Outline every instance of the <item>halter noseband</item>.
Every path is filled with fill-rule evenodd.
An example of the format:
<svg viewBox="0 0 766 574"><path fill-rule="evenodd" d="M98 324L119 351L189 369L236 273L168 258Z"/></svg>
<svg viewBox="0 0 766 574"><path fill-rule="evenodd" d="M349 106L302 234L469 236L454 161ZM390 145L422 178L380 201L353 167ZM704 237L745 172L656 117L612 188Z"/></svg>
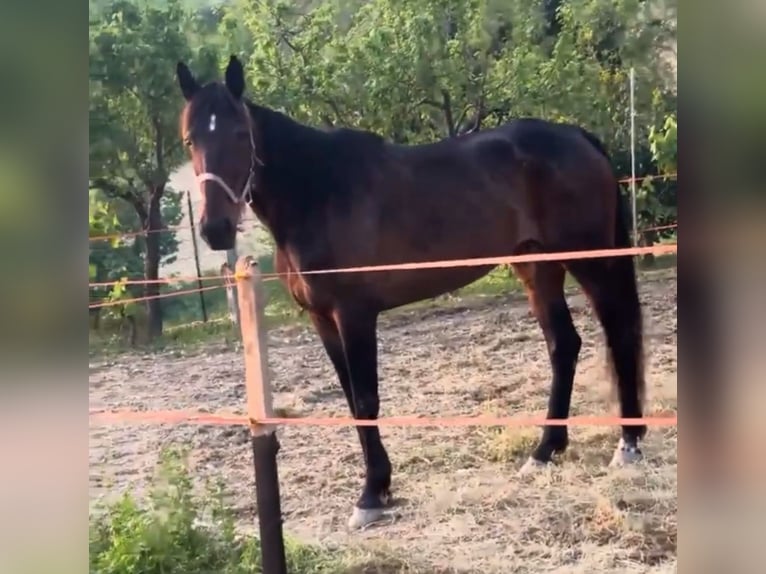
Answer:
<svg viewBox="0 0 766 574"><path fill-rule="evenodd" d="M247 104L243 103L243 107L248 128L248 132L250 144L250 164L248 177L239 195L219 176L210 172L204 172L197 175L196 180L200 185L200 191L203 191L201 184L206 181L211 181L217 183L227 194L234 204L247 203L249 204L252 200L252 190L254 185L255 169L256 163L261 166L265 165L257 155L256 150L252 122Z"/></svg>

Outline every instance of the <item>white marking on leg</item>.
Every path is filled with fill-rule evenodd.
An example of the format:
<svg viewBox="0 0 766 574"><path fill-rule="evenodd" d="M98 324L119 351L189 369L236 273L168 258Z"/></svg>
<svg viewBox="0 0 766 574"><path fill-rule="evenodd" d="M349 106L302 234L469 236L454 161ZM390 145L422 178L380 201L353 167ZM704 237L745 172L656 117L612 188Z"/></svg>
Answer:
<svg viewBox="0 0 766 574"><path fill-rule="evenodd" d="M534 457L530 456L525 463L521 468L518 473L521 476L530 475L535 473L547 467L550 463L546 463L536 460Z"/></svg>
<svg viewBox="0 0 766 574"><path fill-rule="evenodd" d="M385 512L383 508L363 509L356 507L355 506L347 526L351 529L361 529L365 527L381 521L384 517Z"/></svg>
<svg viewBox="0 0 766 574"><path fill-rule="evenodd" d="M363 509L355 507L348 522L349 529L362 529L373 524L382 522L386 518L393 520L392 512L385 510L392 500L389 492L386 492L380 495L380 500L383 507L370 509Z"/></svg>
<svg viewBox="0 0 766 574"><path fill-rule="evenodd" d="M626 444L623 438L621 438L615 450L613 457L609 464L610 467L619 467L640 462L643 458L641 450L636 446L630 446Z"/></svg>
<svg viewBox="0 0 766 574"><path fill-rule="evenodd" d="M209 130L210 132L214 132L216 128L216 116L215 114L211 114L209 121Z"/></svg>

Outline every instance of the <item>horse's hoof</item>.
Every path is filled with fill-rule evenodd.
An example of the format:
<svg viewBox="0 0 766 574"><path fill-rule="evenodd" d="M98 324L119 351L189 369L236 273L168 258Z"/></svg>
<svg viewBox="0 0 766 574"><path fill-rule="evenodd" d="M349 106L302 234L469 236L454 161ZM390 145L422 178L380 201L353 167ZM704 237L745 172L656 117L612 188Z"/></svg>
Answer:
<svg viewBox="0 0 766 574"><path fill-rule="evenodd" d="M384 516L384 509L380 508L364 509L355 507L351 516L348 522L348 527L351 529L361 529L372 524L380 521Z"/></svg>
<svg viewBox="0 0 766 574"><path fill-rule="evenodd" d="M521 477L522 476L528 475L536 473L542 469L546 468L550 464L535 459L534 457L530 456L525 463L521 468L518 473Z"/></svg>
<svg viewBox="0 0 766 574"><path fill-rule="evenodd" d="M631 446L626 444L623 438L621 438L608 467L620 467L640 462L643 458L642 452L638 446Z"/></svg>

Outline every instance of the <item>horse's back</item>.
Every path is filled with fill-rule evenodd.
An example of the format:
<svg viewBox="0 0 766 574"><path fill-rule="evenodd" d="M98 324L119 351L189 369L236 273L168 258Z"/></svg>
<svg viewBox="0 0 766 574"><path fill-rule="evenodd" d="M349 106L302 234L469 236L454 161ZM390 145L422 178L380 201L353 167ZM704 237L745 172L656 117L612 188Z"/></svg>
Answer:
<svg viewBox="0 0 766 574"><path fill-rule="evenodd" d="M424 209L428 220L442 218L450 222L445 227L454 231L458 222L473 228L475 236L492 235L493 239L566 243L577 242L577 237L594 242L608 243L614 209L616 183L608 157L596 138L578 126L533 118L520 118L481 132L413 148L406 160L410 177L393 195L397 204L405 203L403 195L407 195L410 210Z"/></svg>
<svg viewBox="0 0 766 574"><path fill-rule="evenodd" d="M576 125L564 123L559 123L537 118L518 118L491 129L467 136L465 140L466 147L481 149L494 142L504 142L509 150L513 150L518 157L523 157L526 161L533 160L540 163L544 162L559 168L573 164L597 169L609 165L605 150L593 135Z"/></svg>

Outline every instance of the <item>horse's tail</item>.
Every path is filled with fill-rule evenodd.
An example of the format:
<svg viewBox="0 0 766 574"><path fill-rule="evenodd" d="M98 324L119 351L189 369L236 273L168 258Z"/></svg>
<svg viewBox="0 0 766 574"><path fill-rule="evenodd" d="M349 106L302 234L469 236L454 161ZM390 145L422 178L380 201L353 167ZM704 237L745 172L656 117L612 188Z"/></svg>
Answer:
<svg viewBox="0 0 766 574"><path fill-rule="evenodd" d="M614 307L621 317L614 317L613 330L620 332L607 333L607 339L615 339L614 344L610 344L612 364L617 370L617 378L621 376L634 380L642 403L645 395L643 333L642 314L638 290L634 258L629 256L618 256L611 259L611 277L613 296L619 298L619 302ZM614 220L614 240L616 248L631 248L627 202L622 193L616 175L614 181L614 192L616 196ZM611 159L602 142L593 134L580 127L584 137L612 164ZM627 353L633 356L626 357Z"/></svg>

